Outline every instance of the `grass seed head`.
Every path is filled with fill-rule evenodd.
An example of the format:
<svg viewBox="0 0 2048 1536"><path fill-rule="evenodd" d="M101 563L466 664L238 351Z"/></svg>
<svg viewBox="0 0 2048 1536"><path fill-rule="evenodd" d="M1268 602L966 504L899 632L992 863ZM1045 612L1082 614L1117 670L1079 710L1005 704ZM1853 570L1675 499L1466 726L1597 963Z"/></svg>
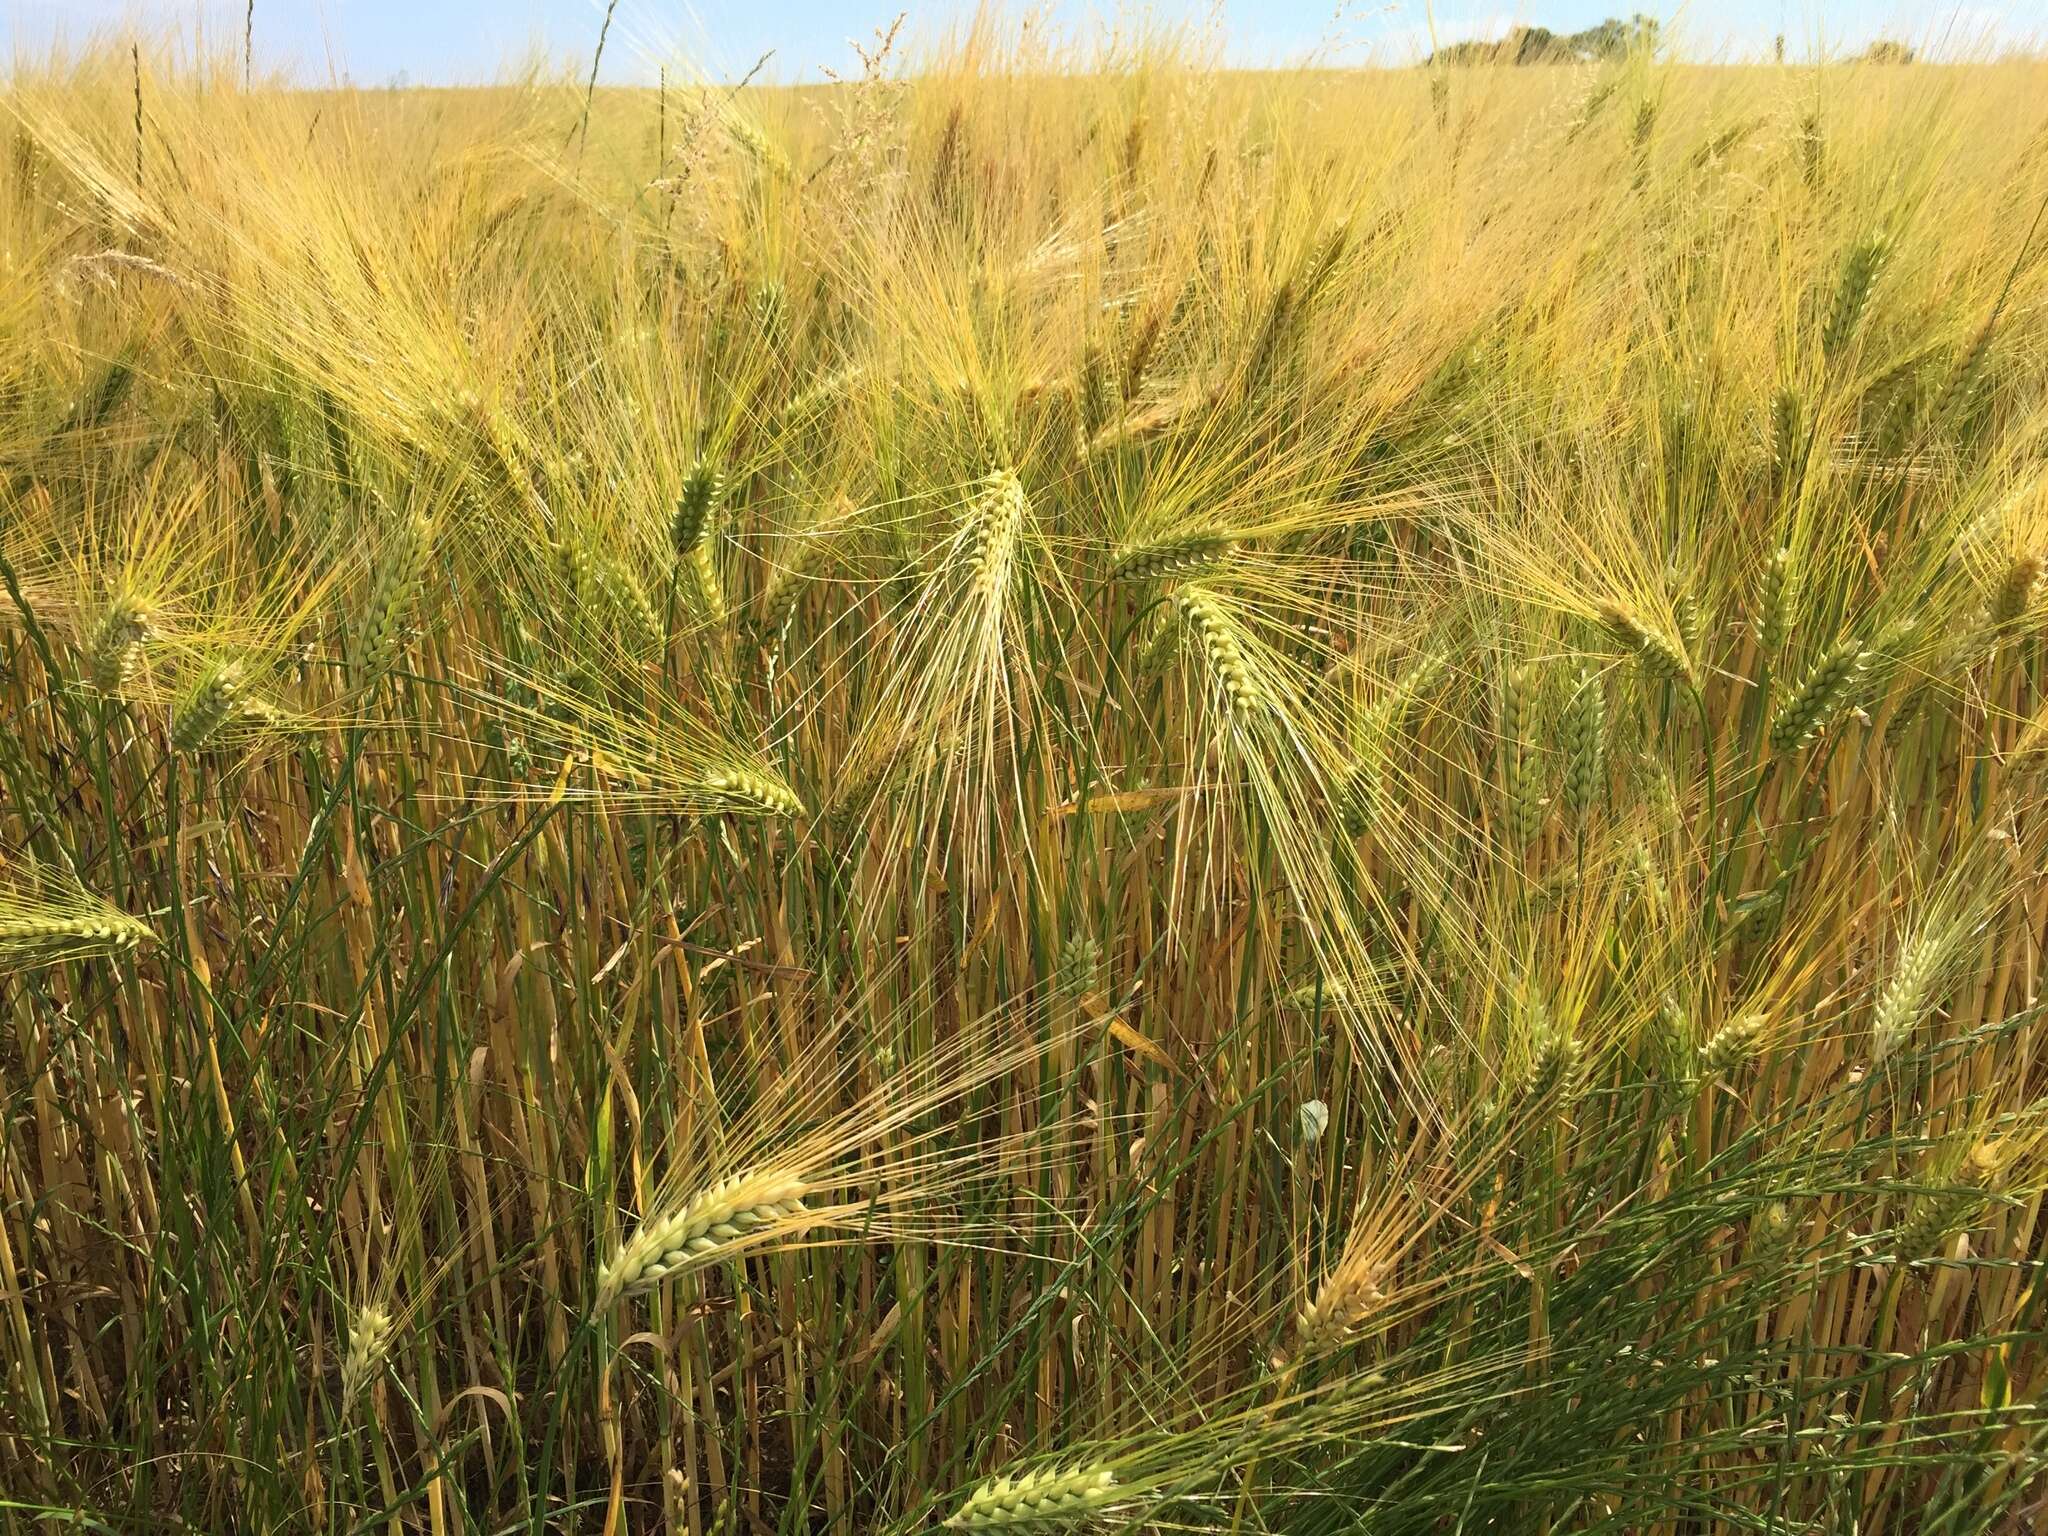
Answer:
<svg viewBox="0 0 2048 1536"><path fill-rule="evenodd" d="M801 799L779 780L757 770L735 767L718 770L705 779L704 788L724 809L786 819L801 817L804 808Z"/></svg>
<svg viewBox="0 0 2048 1536"><path fill-rule="evenodd" d="M1236 618L1213 592L1194 586L1183 587L1174 600L1184 626L1200 648L1211 677L1220 688L1231 712L1241 716L1255 715L1265 709L1266 699L1247 660Z"/></svg>

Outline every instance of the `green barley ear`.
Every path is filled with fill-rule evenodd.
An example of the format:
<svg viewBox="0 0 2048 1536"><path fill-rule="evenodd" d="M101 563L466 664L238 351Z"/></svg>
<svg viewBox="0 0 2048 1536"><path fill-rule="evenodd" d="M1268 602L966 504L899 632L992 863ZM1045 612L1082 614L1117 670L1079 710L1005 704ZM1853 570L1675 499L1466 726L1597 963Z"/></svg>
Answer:
<svg viewBox="0 0 2048 1536"><path fill-rule="evenodd" d="M1668 911L1672 897L1671 890L1646 840L1637 838L1630 845L1625 879L1629 887L1639 892L1646 904L1655 912Z"/></svg>
<svg viewBox="0 0 2048 1536"><path fill-rule="evenodd" d="M1781 754L1795 751L1814 740L1850 700L1857 684L1872 660L1873 652L1855 640L1839 644L1822 655L1782 705L1773 720L1769 732L1772 748Z"/></svg>
<svg viewBox="0 0 2048 1536"><path fill-rule="evenodd" d="M1198 528L1124 545L1116 552L1110 575L1113 581L1143 582L1180 577L1208 571L1225 562L1238 548L1235 538L1214 528Z"/></svg>
<svg viewBox="0 0 2048 1536"><path fill-rule="evenodd" d="M1111 412L1109 375L1105 355L1100 345L1090 345L1085 353L1079 379L1078 396L1082 428L1087 436L1093 436L1107 424Z"/></svg>
<svg viewBox="0 0 2048 1536"><path fill-rule="evenodd" d="M1618 602L1608 601L1600 604L1597 610L1598 621L1608 634L1633 655L1650 675L1661 679L1692 684L1694 680L1693 665L1678 639L1646 623L1632 611Z"/></svg>
<svg viewBox="0 0 2048 1536"><path fill-rule="evenodd" d="M1701 1045L1698 1053L1702 1079L1730 1079L1755 1055L1768 1020L1762 1013L1742 1015L1722 1026Z"/></svg>
<svg viewBox="0 0 2048 1536"><path fill-rule="evenodd" d="M1582 826L1587 821L1605 780L1605 700L1600 671L1589 661L1580 666L1575 689L1564 714L1563 733L1566 761L1565 799L1575 821Z"/></svg>
<svg viewBox="0 0 2048 1536"><path fill-rule="evenodd" d="M111 697L125 692L140 665L144 644L155 632L153 611L124 583L116 587L86 633L83 645L86 675L96 690Z"/></svg>
<svg viewBox="0 0 2048 1536"><path fill-rule="evenodd" d="M1496 746L1500 772L1504 825L1514 846L1525 849L1541 831L1542 812L1541 773L1533 749L1534 688L1532 675L1525 666L1510 669L1503 680Z"/></svg>
<svg viewBox="0 0 2048 1536"><path fill-rule="evenodd" d="M1351 730L1351 754L1338 768L1337 808L1346 832L1353 837L1363 837L1379 814L1388 771L1392 766L1392 744L1417 702L1433 688L1448 664L1447 653L1431 650L1416 659L1394 686L1359 714Z"/></svg>
<svg viewBox="0 0 2048 1536"><path fill-rule="evenodd" d="M1220 688L1231 713L1247 717L1265 710L1267 701L1247 661L1239 623L1216 594L1196 585L1182 586L1174 601L1185 631L1203 652L1210 676Z"/></svg>
<svg viewBox="0 0 2048 1536"><path fill-rule="evenodd" d="M1369 742L1339 768L1336 801L1336 807L1344 832L1353 838L1364 837L1378 819L1384 794L1385 748L1381 742Z"/></svg>
<svg viewBox="0 0 2048 1536"><path fill-rule="evenodd" d="M246 710L249 704L245 675L236 663L229 661L211 664L173 708L170 743L177 752L198 753Z"/></svg>
<svg viewBox="0 0 2048 1536"><path fill-rule="evenodd" d="M1812 190L1819 191L1824 183L1827 161L1825 132L1818 113L1809 113L1802 119L1798 141L1802 171L1805 181Z"/></svg>
<svg viewBox="0 0 2048 1536"><path fill-rule="evenodd" d="M1789 386L1782 386L1774 393L1771 405L1771 446L1773 478L1779 490L1786 490L1797 478L1805 457L1803 410L1798 394Z"/></svg>
<svg viewBox="0 0 2048 1536"><path fill-rule="evenodd" d="M573 601L579 605L587 600L594 583L594 575L589 551L580 540L564 532L555 542L553 550L557 570L571 594Z"/></svg>
<svg viewBox="0 0 2048 1536"><path fill-rule="evenodd" d="M672 545L678 557L687 556L699 546L709 528L712 516L722 499L724 490L722 473L700 457L687 473L677 500L671 524Z"/></svg>
<svg viewBox="0 0 2048 1536"><path fill-rule="evenodd" d="M978 599L988 599L1005 590L1028 509L1026 494L1015 473L999 468L987 477L979 494L968 506L959 535L958 552L968 591Z"/></svg>
<svg viewBox="0 0 2048 1536"><path fill-rule="evenodd" d="M1283 339L1291 332L1297 312L1297 289L1294 280L1280 283L1271 295L1257 336L1253 343L1243 376L1243 392L1249 398L1261 387L1278 359Z"/></svg>
<svg viewBox="0 0 2048 1536"><path fill-rule="evenodd" d="M1163 333L1166 311L1164 306L1155 303L1142 316L1130 335L1124 353L1119 384L1122 397L1127 404L1136 399L1144 384Z"/></svg>
<svg viewBox="0 0 2048 1536"><path fill-rule="evenodd" d="M1519 1032L1528 1042L1527 1063L1514 1095L1519 1105L1527 1109L1554 1100L1567 1105L1578 1096L1583 1068L1580 1044L1574 1036L1556 1025L1546 1004L1533 996L1521 1002Z"/></svg>
<svg viewBox="0 0 2048 1536"><path fill-rule="evenodd" d="M1675 995L1667 992L1661 999L1653 1022L1650 1043L1657 1058L1657 1077L1668 1089L1686 1090L1696 1085L1699 1060L1691 1017Z"/></svg>
<svg viewBox="0 0 2048 1536"><path fill-rule="evenodd" d="M2032 606L2048 564L2040 550L2034 550L2014 556L1992 593L1988 608L1990 620L1994 626L2004 627L2021 619Z"/></svg>
<svg viewBox="0 0 2048 1536"><path fill-rule="evenodd" d="M1102 958L1102 945L1093 935L1075 935L1064 944L1058 959L1058 988L1068 1000L1076 1000L1098 990Z"/></svg>
<svg viewBox="0 0 2048 1536"><path fill-rule="evenodd" d="M794 396L780 414L780 423L786 427L801 424L822 411L864 376L866 369L857 363L822 374Z"/></svg>
<svg viewBox="0 0 2048 1536"><path fill-rule="evenodd" d="M726 116L725 125L733 142L762 175L775 179L788 179L794 172L787 154L765 134L759 126L736 112Z"/></svg>
<svg viewBox="0 0 2048 1536"><path fill-rule="evenodd" d="M1790 633L1798 599L1798 574L1789 549L1782 547L1775 551L1765 568L1759 591L1756 622L1759 649L1766 661L1774 661L1782 655Z"/></svg>
<svg viewBox="0 0 2048 1536"><path fill-rule="evenodd" d="M1881 1065L1908 1043L1932 1006L1934 990L1941 973L1942 947L1933 935L1923 934L1905 943L1892 976L1874 1010L1871 1029L1871 1055L1873 1065Z"/></svg>
<svg viewBox="0 0 2048 1536"><path fill-rule="evenodd" d="M398 656L405 620L416 597L432 547L433 527L424 514L414 513L399 520L375 568L363 624L362 668L367 680L381 677Z"/></svg>
<svg viewBox="0 0 2048 1536"><path fill-rule="evenodd" d="M628 644L638 656L645 657L661 648L664 626L651 601L631 571L616 557L603 551L589 556L588 565L591 590L617 621Z"/></svg>
<svg viewBox="0 0 2048 1536"><path fill-rule="evenodd" d="M645 1221L599 1271L594 1310L601 1313L617 1303L645 1293L670 1277L715 1261L744 1240L798 1228L806 1214L805 1199L816 1187L798 1171L770 1167L720 1180L670 1214Z"/></svg>
<svg viewBox="0 0 2048 1536"><path fill-rule="evenodd" d="M858 514L852 501L842 497L834 507L800 532L781 540L777 572L763 594L753 630L769 659L771 682L775 664L802 600L839 540Z"/></svg>
<svg viewBox="0 0 2048 1536"><path fill-rule="evenodd" d="M1882 232L1855 245L1845 258L1822 336L1823 355L1831 360L1850 343L1863 321L1875 282L1891 251L1890 240Z"/></svg>
<svg viewBox="0 0 2048 1536"><path fill-rule="evenodd" d="M1951 1181L1948 1188L1930 1189L1915 1198L1899 1231L1897 1243L1898 1258L1908 1262L1939 1258L1954 1237L1980 1224L1995 1192L2001 1160L2000 1150L1994 1143L1982 1143L1971 1149L1956 1168L1941 1175Z"/></svg>
<svg viewBox="0 0 2048 1536"><path fill-rule="evenodd" d="M1766 1204L1751 1220L1744 1257L1745 1263L1751 1267L1765 1269L1774 1267L1785 1255L1798 1235L1800 1223L1791 1206L1785 1200L1773 1200Z"/></svg>
<svg viewBox="0 0 2048 1536"><path fill-rule="evenodd" d="M85 889L74 876L29 861L0 885L0 969L24 969L87 956L126 953L156 937L149 925Z"/></svg>
<svg viewBox="0 0 2048 1536"><path fill-rule="evenodd" d="M348 1349L342 1367L342 1412L345 1420L361 1396L381 1373L388 1358L396 1322L385 1308L374 1304L365 1307L358 1313L350 1328Z"/></svg>
<svg viewBox="0 0 2048 1536"><path fill-rule="evenodd" d="M724 623L727 611L723 584L719 574L712 535L714 519L724 495L724 481L720 472L700 457L685 477L671 524L672 545L685 570L698 606L712 625Z"/></svg>
<svg viewBox="0 0 2048 1536"><path fill-rule="evenodd" d="M802 802L792 790L778 779L758 770L735 767L714 772L705 778L703 788L723 810L789 819L800 817L804 809Z"/></svg>
<svg viewBox="0 0 2048 1536"><path fill-rule="evenodd" d="M1016 1528L1079 1525L1103 1515L1125 1494L1111 1468L1099 1462L1067 1469L1051 1468L994 1478L978 1486L945 1523L950 1529L983 1532L1003 1531Z"/></svg>
<svg viewBox="0 0 2048 1536"><path fill-rule="evenodd" d="M1689 657L1704 657L1710 616L1707 604L1695 591L1688 589L1675 596L1673 607L1679 641L1684 652Z"/></svg>

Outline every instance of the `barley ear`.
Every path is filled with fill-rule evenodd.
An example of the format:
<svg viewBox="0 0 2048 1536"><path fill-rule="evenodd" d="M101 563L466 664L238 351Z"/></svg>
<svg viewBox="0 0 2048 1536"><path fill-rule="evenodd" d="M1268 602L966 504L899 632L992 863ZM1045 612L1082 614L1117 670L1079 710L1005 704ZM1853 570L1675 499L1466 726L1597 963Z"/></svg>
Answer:
<svg viewBox="0 0 2048 1536"><path fill-rule="evenodd" d="M1098 1462L1068 1469L1050 1468L993 1478L977 1487L944 1524L955 1530L991 1532L1017 1528L1079 1525L1105 1512L1125 1493L1111 1468Z"/></svg>

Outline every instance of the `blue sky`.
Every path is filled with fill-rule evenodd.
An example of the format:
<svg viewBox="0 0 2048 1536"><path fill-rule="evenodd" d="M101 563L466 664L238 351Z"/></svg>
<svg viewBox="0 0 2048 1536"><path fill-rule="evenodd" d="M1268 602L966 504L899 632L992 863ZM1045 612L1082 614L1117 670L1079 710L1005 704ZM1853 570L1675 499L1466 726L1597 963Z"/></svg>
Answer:
<svg viewBox="0 0 2048 1536"><path fill-rule="evenodd" d="M444 83L485 79L539 50L566 58L588 59L603 17L606 0L254 0L258 61L311 82L344 72L359 83ZM853 61L848 42L908 9L907 35L936 36L972 12L974 0L618 0L604 73L609 81L651 80L658 62L683 61L720 78L734 78L772 48L767 75L782 80L817 78L821 68L845 68ZM1644 0L1528 0L1520 5L1414 0L1154 0L1144 12L1215 32L1232 63L1292 62L1312 53L1332 61L1404 60L1426 49L1431 11L1439 39L1499 34L1520 20L1571 30L1644 4ZM1762 51L1782 32L1793 54L1857 47L1878 35L1903 36L1928 46L2041 44L2048 39L2048 0L1717 0L1666 11L1699 52ZM101 34L169 30L239 49L245 0L0 0L0 47L37 49L59 35L76 42ZM1067 29L1106 25L1118 14L1117 4L1054 0L1049 4L1007 6L1011 18L1036 12Z"/></svg>

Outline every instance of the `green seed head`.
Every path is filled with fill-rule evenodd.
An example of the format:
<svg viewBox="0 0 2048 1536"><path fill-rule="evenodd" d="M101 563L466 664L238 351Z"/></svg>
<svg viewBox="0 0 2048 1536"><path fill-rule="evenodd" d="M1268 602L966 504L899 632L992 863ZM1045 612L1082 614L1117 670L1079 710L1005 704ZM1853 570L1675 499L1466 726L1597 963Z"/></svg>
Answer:
<svg viewBox="0 0 2048 1536"><path fill-rule="evenodd" d="M89 630L83 646L88 678L97 690L110 696L121 694L132 681L140 664L144 644L154 632L153 611L125 586L115 590Z"/></svg>
<svg viewBox="0 0 2048 1536"><path fill-rule="evenodd" d="M723 496L723 478L718 470L700 458L686 475L676 504L671 527L673 547L678 556L687 556L699 546L708 530L712 516Z"/></svg>
<svg viewBox="0 0 2048 1536"><path fill-rule="evenodd" d="M1770 739L1773 749L1783 754L1794 751L1815 739L1851 699L1857 683L1873 658L1871 650L1852 640L1839 645L1822 656L1780 708L1770 727Z"/></svg>
<svg viewBox="0 0 2048 1536"><path fill-rule="evenodd" d="M1190 585L1182 588L1174 600L1185 630L1200 648L1212 679L1219 687L1232 714L1250 715L1263 710L1266 701L1247 659L1237 621L1220 599L1208 590Z"/></svg>
<svg viewBox="0 0 2048 1536"><path fill-rule="evenodd" d="M1210 570L1226 561L1237 548L1235 539L1215 529L1196 529L1125 546L1117 553L1111 572L1112 580L1138 582L1174 578Z"/></svg>
<svg viewBox="0 0 2048 1536"><path fill-rule="evenodd" d="M247 699L244 673L234 662L220 662L207 669L174 709L171 737L172 747L179 752L194 753L202 750L245 710Z"/></svg>
<svg viewBox="0 0 2048 1536"><path fill-rule="evenodd" d="M704 782L705 791L725 810L789 819L802 816L804 806L796 794L778 780L762 772L736 767L722 770L708 776Z"/></svg>
<svg viewBox="0 0 2048 1536"><path fill-rule="evenodd" d="M1647 672L1657 678L1692 683L1694 676L1692 664L1679 640L1647 624L1621 603L1603 602L1597 611L1599 622L1615 640L1636 657Z"/></svg>
<svg viewBox="0 0 2048 1536"><path fill-rule="evenodd" d="M1859 243L1851 249L1844 261L1822 336L1823 354L1831 360L1852 341L1861 325L1877 278L1890 253L1891 245L1887 236L1880 233Z"/></svg>
<svg viewBox="0 0 2048 1536"><path fill-rule="evenodd" d="M1701 1072L1704 1079L1730 1078L1754 1056L1767 1021L1764 1014L1747 1014L1725 1024L1704 1042L1699 1050Z"/></svg>
<svg viewBox="0 0 2048 1536"><path fill-rule="evenodd" d="M1026 1527L1077 1526L1101 1514L1117 1501L1121 1490L1112 1469L1099 1463L1068 1469L1047 1468L1035 1472L999 1477L979 1485L945 1523L952 1530L995 1531Z"/></svg>
<svg viewBox="0 0 2048 1536"><path fill-rule="evenodd" d="M2028 612L2041 585L2044 572L2044 555L2038 549L2016 556L2010 563L1992 595L1989 606L1990 619L1996 625L2003 626L2015 623Z"/></svg>
<svg viewBox="0 0 2048 1536"><path fill-rule="evenodd" d="M1588 818L1605 781L1605 700L1600 673L1591 663L1582 663L1575 689L1562 722L1566 763L1565 799L1575 821L1582 825Z"/></svg>
<svg viewBox="0 0 2048 1536"><path fill-rule="evenodd" d="M1543 775L1532 743L1535 704L1533 675L1524 666L1511 669L1503 679L1497 742L1506 831L1514 847L1526 848L1540 833L1543 817Z"/></svg>

